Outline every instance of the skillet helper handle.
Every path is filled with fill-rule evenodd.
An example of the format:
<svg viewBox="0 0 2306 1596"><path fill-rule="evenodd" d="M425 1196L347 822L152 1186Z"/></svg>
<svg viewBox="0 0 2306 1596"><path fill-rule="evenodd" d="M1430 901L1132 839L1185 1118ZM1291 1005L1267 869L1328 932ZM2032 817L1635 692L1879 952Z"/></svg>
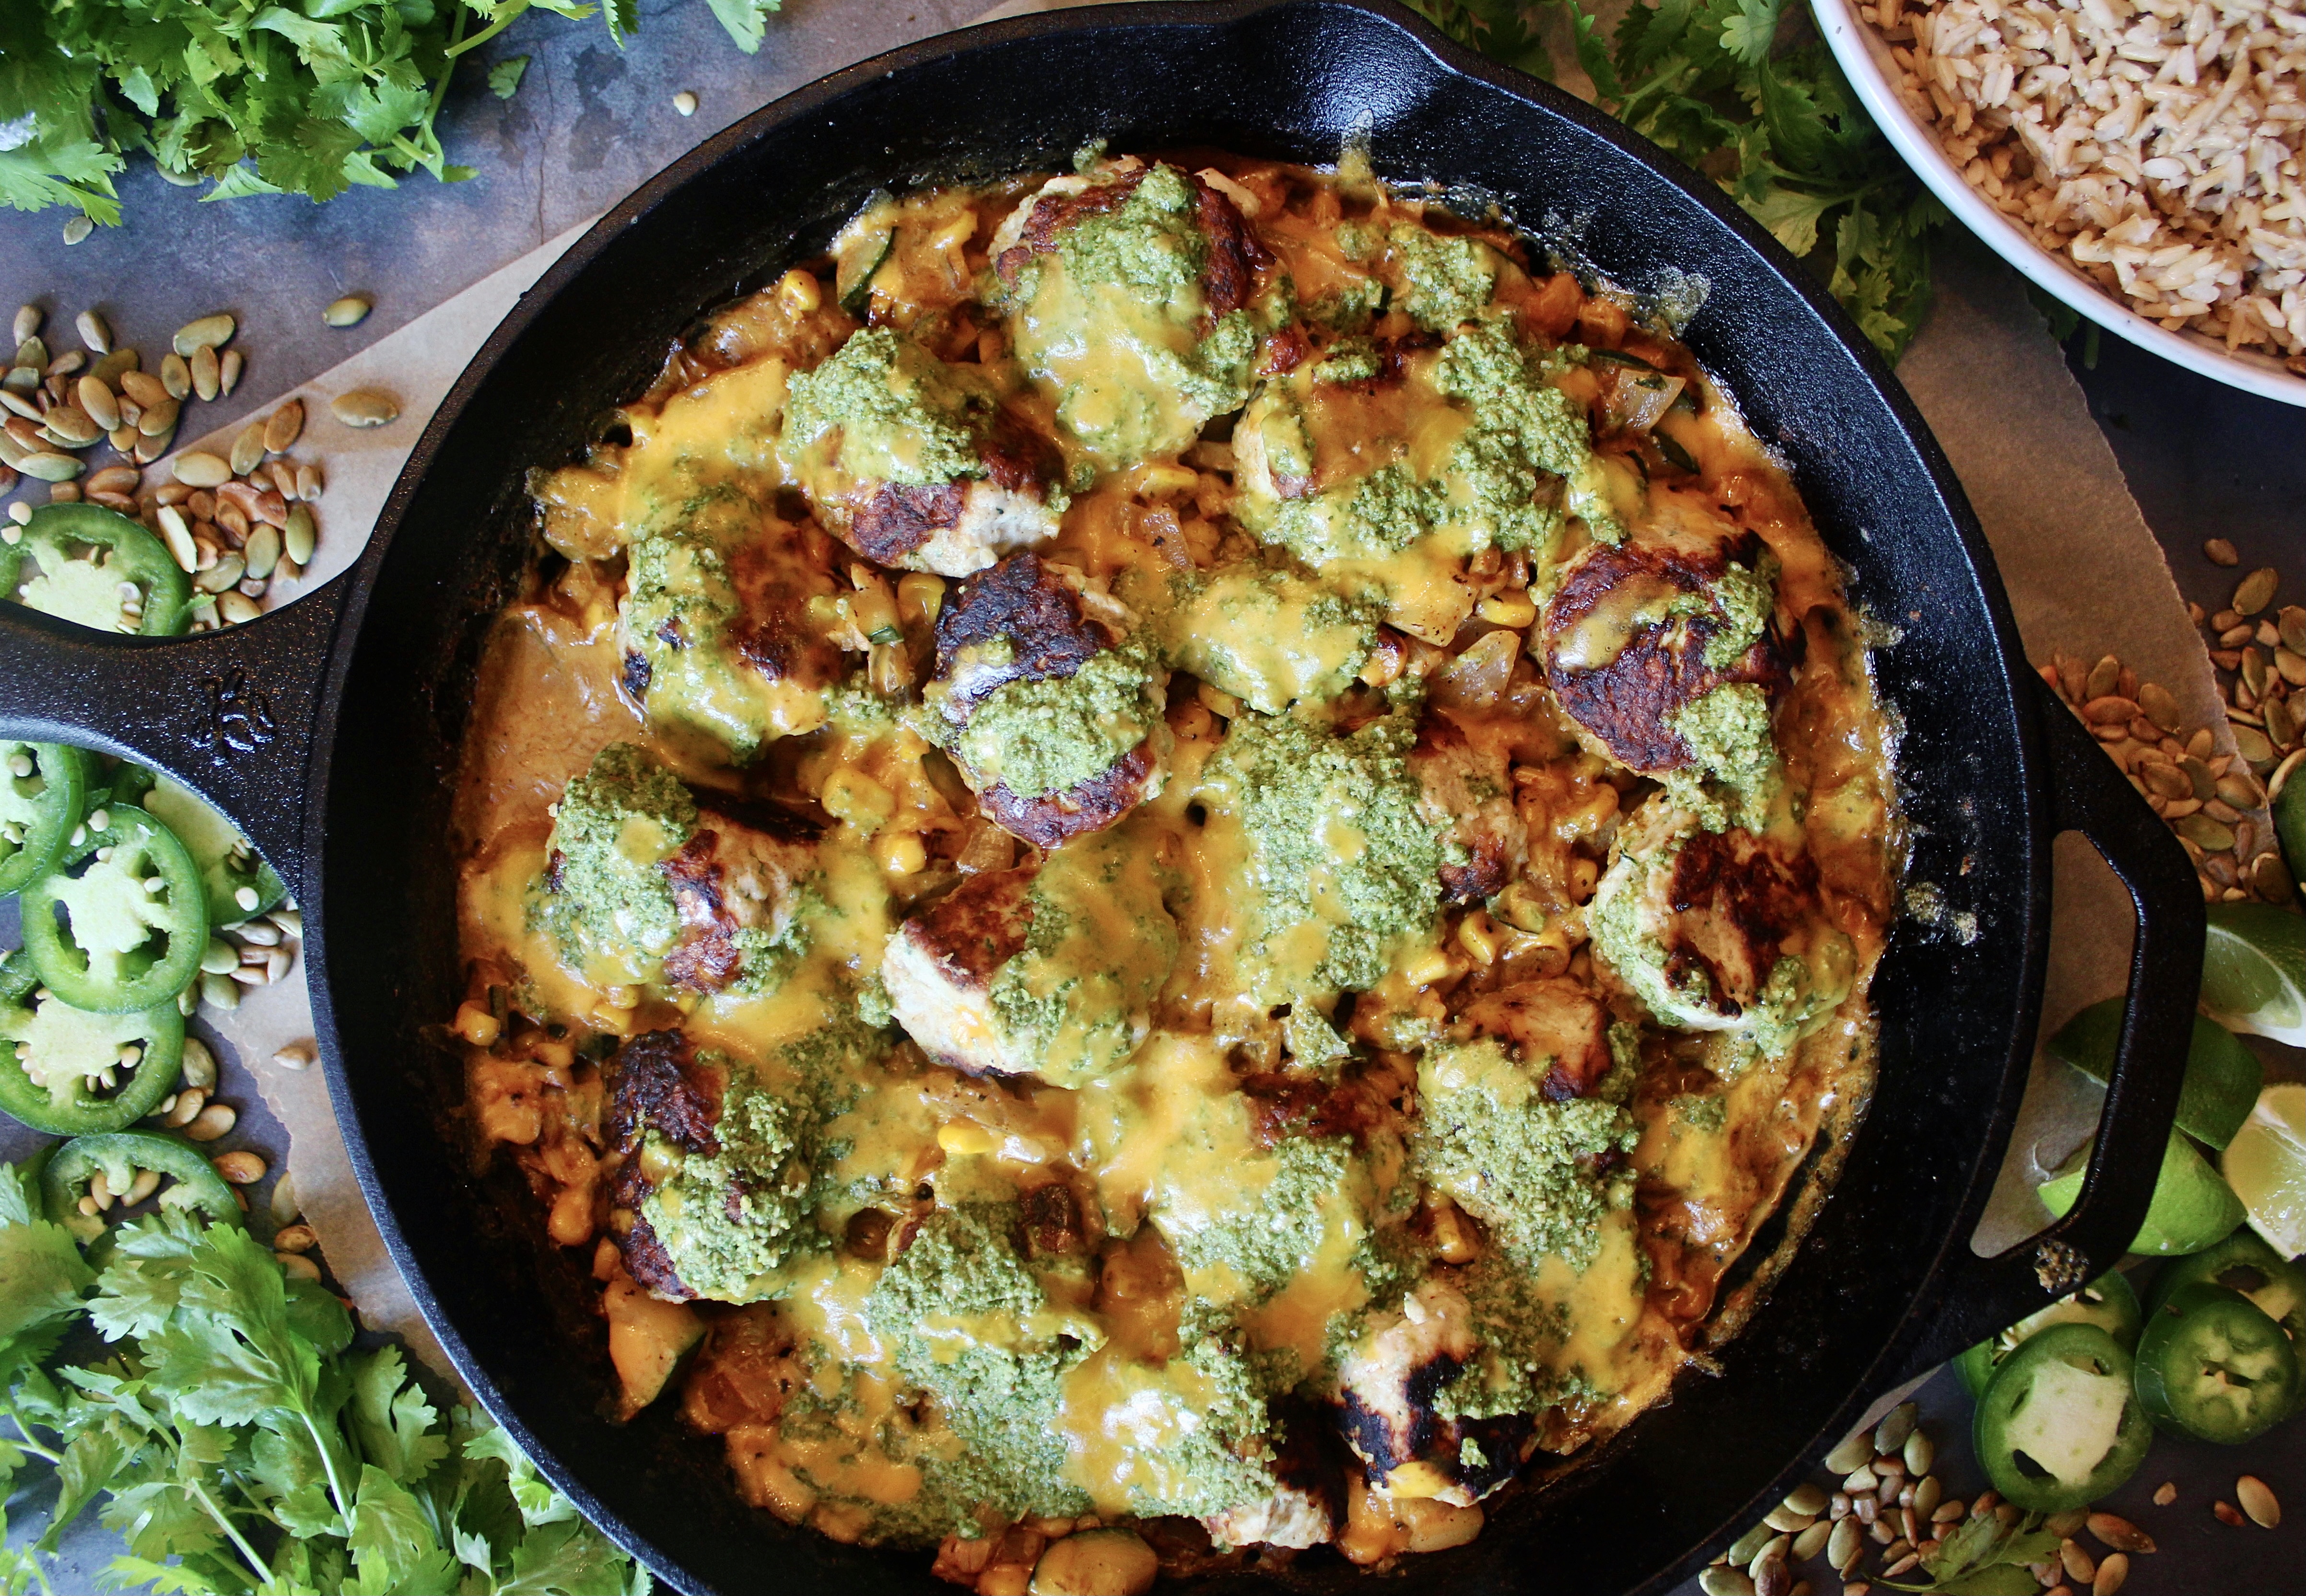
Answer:
<svg viewBox="0 0 2306 1596"><path fill-rule="evenodd" d="M67 743L96 748L164 770L213 803L242 828L297 898L304 896L304 798L311 743L331 650L351 585L348 573L255 621L176 639L114 636L11 603L0 603L0 737Z"/></svg>
<svg viewBox="0 0 2306 1596"><path fill-rule="evenodd" d="M2118 1047L2082 1189L2070 1213L2034 1236L1989 1259L1957 1242L1945 1282L1942 1315L1907 1367L1915 1375L2083 1285L2122 1258L2147 1214L2179 1101L2199 991L2206 933L2205 909L2197 875L2181 844L2069 709L2032 673L2052 796L2052 832L2078 831L2093 844L2130 892L2135 918L2135 939Z"/></svg>

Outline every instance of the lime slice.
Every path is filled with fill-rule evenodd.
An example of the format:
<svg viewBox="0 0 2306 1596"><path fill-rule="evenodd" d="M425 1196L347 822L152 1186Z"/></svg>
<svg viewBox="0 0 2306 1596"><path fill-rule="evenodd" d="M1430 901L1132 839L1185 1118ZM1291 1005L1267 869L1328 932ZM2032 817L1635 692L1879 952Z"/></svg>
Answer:
<svg viewBox="0 0 2306 1596"><path fill-rule="evenodd" d="M2302 867L2306 867L2306 781L2293 781L2285 778L2281 790L2269 806L2280 849L2294 879Z"/></svg>
<svg viewBox="0 0 2306 1596"><path fill-rule="evenodd" d="M2225 1153L2223 1163L2226 1180L2246 1207L2250 1225L2285 1258L2294 1259L2306 1252L2306 1084L2291 1082L2268 1085L2259 1096L2256 1107Z"/></svg>
<svg viewBox="0 0 2306 1596"><path fill-rule="evenodd" d="M2221 903L2208 909L2208 929L2200 995L2201 1009L2233 1030L2266 1036L2294 1046L2306 1046L2306 917L2268 904Z"/></svg>
<svg viewBox="0 0 2306 1596"><path fill-rule="evenodd" d="M2181 1131L2214 1148L2224 1148L2253 1109L2263 1079L2263 1067L2247 1046L2216 1022L2196 1017L2175 1124ZM2105 1083L2111 1077L2125 1000L2117 996L2082 1009L2044 1046L2049 1054Z"/></svg>
<svg viewBox="0 0 2306 1596"><path fill-rule="evenodd" d="M2171 1256L2199 1251L2227 1237L2245 1218L2243 1203L2188 1139L2174 1131L2168 1139L2148 1215L2129 1250L2136 1253ZM2090 1149L2088 1143L2037 1191L2053 1216L2063 1216L2071 1210L2080 1192Z"/></svg>

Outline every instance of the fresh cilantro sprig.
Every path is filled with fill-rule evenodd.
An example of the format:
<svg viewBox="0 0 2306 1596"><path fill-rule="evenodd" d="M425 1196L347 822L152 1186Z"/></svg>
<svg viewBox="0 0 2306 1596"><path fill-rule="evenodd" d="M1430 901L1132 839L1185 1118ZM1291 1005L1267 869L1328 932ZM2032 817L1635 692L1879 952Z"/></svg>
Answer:
<svg viewBox="0 0 2306 1596"><path fill-rule="evenodd" d="M133 152L147 152L172 181L209 184L205 200L291 192L325 201L355 185L391 187L417 169L448 183L474 174L448 161L435 127L456 65L534 8L579 21L599 12L619 47L639 25L638 0L7 0L0 5L0 205L28 210L70 205L101 225L117 225L122 210L113 179ZM776 0L706 0L740 49L757 52ZM527 58L490 70L488 86L508 98Z"/></svg>
<svg viewBox="0 0 2306 1596"><path fill-rule="evenodd" d="M1900 1591L1928 1593L1932 1596L2034 1596L2041 1588L2028 1566L2054 1561L2059 1555L2060 1539L2041 1528L2039 1516L2020 1517L2005 1523L1994 1514L1969 1517L1943 1540L1937 1551L1923 1559L1922 1569L1929 1577L1926 1583L1905 1583L1877 1577L1875 1583Z"/></svg>
<svg viewBox="0 0 2306 1596"><path fill-rule="evenodd" d="M51 1591L43 1558L90 1504L129 1547L107 1570L116 1588L201 1595L646 1596L650 1579L537 1475L507 1435L468 1407L440 1413L391 1346L354 1351L354 1325L340 1302L315 1283L293 1280L249 1233L171 1212L115 1227L103 1267L90 1267L67 1232L42 1217L30 1181L0 1165L0 1505L22 1468L38 1462L54 1472L59 1498L43 1534L28 1548L0 1548L0 1594ZM96 1361L57 1362L58 1345L84 1324L107 1344Z"/></svg>
<svg viewBox="0 0 2306 1596"><path fill-rule="evenodd" d="M1821 277L1876 346L1894 360L1917 331L1930 300L1929 235L1948 216L1874 126L1800 8L1783 0L1661 0L1632 5L1607 39L1592 11L1572 0L1410 0L1447 32L1511 65L1550 77L1553 64L1536 21L1549 9L1566 16L1577 61L1592 81L1601 107L1712 178Z"/></svg>

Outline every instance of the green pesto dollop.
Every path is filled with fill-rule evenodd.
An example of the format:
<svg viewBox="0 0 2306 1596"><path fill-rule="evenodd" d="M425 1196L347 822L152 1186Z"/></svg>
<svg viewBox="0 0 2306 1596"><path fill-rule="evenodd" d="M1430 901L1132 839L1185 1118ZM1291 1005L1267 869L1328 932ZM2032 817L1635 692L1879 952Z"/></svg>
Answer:
<svg viewBox="0 0 2306 1596"><path fill-rule="evenodd" d="M1692 749L1692 763L1663 777L1668 794L1677 805L1698 815L1709 829L1718 831L1735 825L1757 830L1764 822L1772 800L1781 783L1781 770L1772 734L1771 709L1767 691L1757 684L1739 682L1720 685L1673 713L1666 722Z"/></svg>
<svg viewBox="0 0 2306 1596"><path fill-rule="evenodd" d="M880 1276L864 1306L874 1332L892 1345L904 1378L935 1395L940 1414L965 1445L981 1472L985 1498L1012 1516L1080 1515L1090 1500L1067 1476L1068 1454L1058 1428L1064 1375L1093 1349L1090 1322L1050 1311L1044 1286L1010 1240L1019 1221L1013 1204L969 1204L932 1215L909 1246Z"/></svg>
<svg viewBox="0 0 2306 1596"><path fill-rule="evenodd" d="M835 354L813 371L790 377L782 448L794 473L807 481L811 455L830 449L840 471L850 477L913 485L935 484L984 475L978 444L993 416L995 397L981 378L944 363L902 335L886 329L867 329L852 335Z"/></svg>
<svg viewBox="0 0 2306 1596"><path fill-rule="evenodd" d="M1056 401L1059 421L1084 457L1074 462L1086 474L1183 451L1209 418L1240 408L1250 394L1257 340L1278 313L1276 305L1234 310L1209 321L1202 285L1209 251L1192 184L1182 171L1166 164L1154 166L1113 210L1077 217L1056 235L1053 252L1034 257L1018 270L1004 301L1014 350L1029 374Z"/></svg>
<svg viewBox="0 0 2306 1596"><path fill-rule="evenodd" d="M1495 290L1499 263L1490 246L1464 236L1444 236L1411 223L1396 223L1387 235L1405 290L1399 305L1425 329L1447 333L1474 319L1488 303Z"/></svg>
<svg viewBox="0 0 2306 1596"><path fill-rule="evenodd" d="M1419 1065L1420 1114L1412 1135L1413 1157L1422 1179L1483 1223L1504 1254L1530 1270L1554 1254L1582 1269L1596 1256L1601 1220L1630 1201L1633 1178L1628 1167L1605 1177L1592 1174L1592 1162L1605 1152L1631 1152L1640 1133L1624 1102L1631 1090L1632 1071L1616 1070L1593 1097L1552 1102L1542 1089L1546 1061L1517 1062L1493 1038L1430 1049Z"/></svg>
<svg viewBox="0 0 2306 1596"><path fill-rule="evenodd" d="M701 1297L739 1303L780 1295L789 1285L788 1267L795 1259L828 1249L831 1240L814 1225L813 1168L819 1115L805 1089L788 1080L779 1089L725 1055L705 1053L699 1062L717 1063L728 1071L722 1109L713 1131L721 1150L715 1155L688 1154L650 1131L642 1157L670 1165L640 1207L684 1284Z"/></svg>
<svg viewBox="0 0 2306 1596"><path fill-rule="evenodd" d="M1560 1368L1560 1351L1567 1337L1569 1317L1566 1304L1548 1301L1539 1293L1530 1270L1502 1252L1490 1252L1453 1276L1468 1302L1476 1344L1475 1354L1435 1394L1434 1409L1444 1419L1467 1421L1541 1413L1550 1406L1581 1398L1596 1399L1602 1395L1578 1368Z"/></svg>
<svg viewBox="0 0 2306 1596"><path fill-rule="evenodd" d="M1211 810L1225 809L1239 824L1248 855L1247 888L1252 899L1243 971L1251 991L1271 1003L1304 1000L1321 991L1365 990L1382 979L1397 952L1434 931L1441 896L1438 872L1445 858L1440 826L1420 812L1422 790L1405 759L1416 736L1413 717L1397 713L1341 737L1295 716L1243 713L1208 766L1203 784Z"/></svg>
<svg viewBox="0 0 2306 1596"><path fill-rule="evenodd" d="M1070 676L1007 682L971 707L965 722L942 735L949 752L968 769L980 789L1000 783L1022 798L1038 798L1070 789L1101 773L1154 734L1162 723L1166 677L1148 644L1133 638L1120 648L1099 651Z"/></svg>
<svg viewBox="0 0 2306 1596"><path fill-rule="evenodd" d="M1434 378L1439 391L1460 402L1475 421L1454 447L1448 472L1465 484L1451 508L1471 525L1487 525L1487 539L1507 550L1543 549L1559 528L1559 512L1535 502L1546 474L1563 479L1566 510L1583 518L1603 541L1618 542L1625 529L1610 499L1607 481L1593 454L1589 422L1583 407L1545 380L1545 363L1500 323L1466 328L1445 346Z"/></svg>
<svg viewBox="0 0 2306 1596"><path fill-rule="evenodd" d="M1270 1166L1262 1180L1243 1179L1241 1189L1255 1197L1250 1205L1197 1216L1191 1226L1180 1225L1176 1213L1156 1213L1197 1296L1208 1298L1217 1293L1250 1302L1263 1302L1307 1271L1328 1235L1341 1226L1354 1233L1365 1228L1361 1216L1368 1198L1366 1175L1357 1165L1350 1138L1296 1138L1282 1141L1265 1156ZM1236 1280L1243 1293L1228 1290Z"/></svg>
<svg viewBox="0 0 2306 1596"><path fill-rule="evenodd" d="M987 1001L1000 1025L1002 1053L1015 1069L1060 1087L1079 1088L1124 1065L1145 1037L1149 1007L1169 976L1179 947L1175 925L1162 899L1161 881L1140 838L1125 827L1080 836L1050 851L1027 890L1033 914L1024 947L1004 964L988 990Z"/></svg>
<svg viewBox="0 0 2306 1596"><path fill-rule="evenodd" d="M1374 651L1382 612L1375 604L1337 594L1317 582L1285 570L1244 563L1169 579L1169 605L1160 615L1159 630L1165 653L1172 663L1268 714L1278 714L1294 702L1323 704L1350 687Z"/></svg>
<svg viewBox="0 0 2306 1596"><path fill-rule="evenodd" d="M644 980L680 935L680 917L663 866L696 832L698 815L693 798L678 777L634 745L615 742L602 749L585 773L569 781L558 805L549 846L559 861L551 889L536 900L535 917L561 942L563 954L580 966L603 960L635 980Z"/></svg>

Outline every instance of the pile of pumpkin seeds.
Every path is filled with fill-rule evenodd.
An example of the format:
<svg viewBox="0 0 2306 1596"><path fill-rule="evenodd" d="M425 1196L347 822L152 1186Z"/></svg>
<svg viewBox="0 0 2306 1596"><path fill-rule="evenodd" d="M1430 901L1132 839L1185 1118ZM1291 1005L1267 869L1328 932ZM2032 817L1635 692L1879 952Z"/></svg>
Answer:
<svg viewBox="0 0 2306 1596"><path fill-rule="evenodd" d="M2131 781L2177 834L2194 864L2206 901L2292 901L2294 886L2263 815L2269 798L2267 778L2276 770L2277 752L2257 717L2246 721L2230 709L2236 754L2216 754L2209 727L2185 731L2175 697L2109 653L2093 664L2060 653L2037 670L2088 728ZM2280 723L2295 746L2297 730L2285 715ZM2306 627L2306 610L2293 612Z"/></svg>
<svg viewBox="0 0 2306 1596"><path fill-rule="evenodd" d="M167 454L185 404L229 396L245 367L243 354L230 346L238 322L226 312L199 318L178 329L156 371L146 371L136 349L114 347L110 329L97 312L82 312L74 322L82 347L52 354L40 335L44 316L38 306L25 305L14 317L15 354L0 383L0 496L14 491L21 479L46 482L51 503L86 500L138 518L161 539L194 585L193 631L254 619L274 581L298 576L312 558L319 528L312 507L326 487L319 465L287 457L303 426L302 401L292 399L243 429L226 456L192 450L172 461L170 480L147 486L143 471ZM98 466L84 457L107 444L118 458ZM11 519L21 524L30 508L20 500L8 508Z"/></svg>
<svg viewBox="0 0 2306 1596"><path fill-rule="evenodd" d="M1934 1469L1935 1446L1919 1424L1917 1404L1907 1401L1871 1428L1855 1431L1824 1458L1824 1468L1839 1481L1831 1486L1805 1482L1700 1574L1704 1596L1812 1596L1822 1590L1804 1570L1815 1565L1819 1582L1831 1571L1842 1596L1871 1596L1876 1579L1917 1585L1928 1578L1923 1566L1962 1522L1991 1514L2014 1523L2022 1515L1990 1489L1969 1501L1949 1495ZM2127 1580L2131 1556L2155 1552L2153 1538L2117 1515L2080 1509L2047 1517L2041 1526L2060 1538L2059 1558L2027 1569L2046 1596L2113 1596ZM2094 1555L2079 1538L2085 1531L2104 1551Z"/></svg>

